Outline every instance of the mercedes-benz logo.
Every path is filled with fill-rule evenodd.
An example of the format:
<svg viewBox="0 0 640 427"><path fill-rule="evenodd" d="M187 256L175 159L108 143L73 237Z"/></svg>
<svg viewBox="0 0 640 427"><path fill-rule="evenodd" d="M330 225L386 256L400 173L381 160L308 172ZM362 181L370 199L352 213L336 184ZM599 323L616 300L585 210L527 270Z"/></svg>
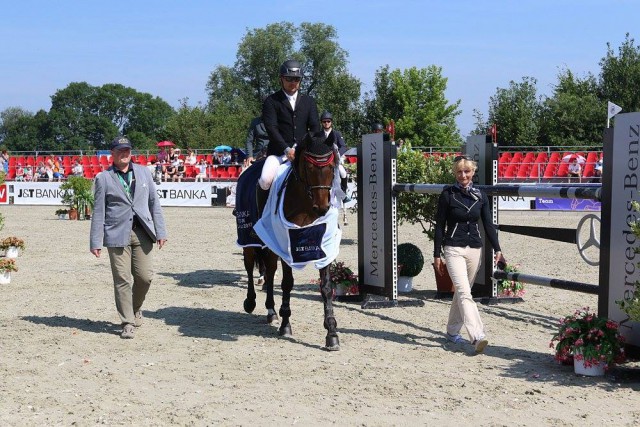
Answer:
<svg viewBox="0 0 640 427"><path fill-rule="evenodd" d="M587 214L579 222L576 231L576 241L579 253L586 263L592 266L598 266L600 258L600 218L594 214ZM588 223L588 230L585 229L584 233L582 232L583 226Z"/></svg>

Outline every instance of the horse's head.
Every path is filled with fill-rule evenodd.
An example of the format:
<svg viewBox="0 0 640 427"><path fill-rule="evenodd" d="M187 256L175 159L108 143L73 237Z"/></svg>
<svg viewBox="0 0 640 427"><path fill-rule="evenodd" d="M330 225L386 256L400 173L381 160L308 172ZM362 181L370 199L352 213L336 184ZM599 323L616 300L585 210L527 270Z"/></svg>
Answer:
<svg viewBox="0 0 640 427"><path fill-rule="evenodd" d="M324 216L331 206L331 190L333 185L334 175L339 159L337 154L334 150L335 137L332 131L326 140L323 133L314 136L307 134L299 146L300 149L296 155L294 166L303 185L305 186L306 194L312 202L314 212L319 216Z"/></svg>

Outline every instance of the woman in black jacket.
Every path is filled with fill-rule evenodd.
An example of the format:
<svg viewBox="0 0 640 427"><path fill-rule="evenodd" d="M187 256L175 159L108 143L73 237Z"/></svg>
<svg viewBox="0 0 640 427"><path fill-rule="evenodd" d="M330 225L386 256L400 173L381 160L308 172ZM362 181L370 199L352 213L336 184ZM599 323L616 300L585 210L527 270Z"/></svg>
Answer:
<svg viewBox="0 0 640 427"><path fill-rule="evenodd" d="M481 219L487 237L495 253L494 263L504 263L496 231L493 223L489 201L487 195L473 187L472 180L477 167L471 157L459 156L454 159L453 170L457 181L454 185L446 187L440 195L437 212L434 245L434 267L444 273L445 263L454 285L455 290L447 326L447 338L451 341L457 343L465 341L459 333L464 326L477 353L483 352L488 343L476 304L472 297L471 288L479 268L483 243L480 235L479 220ZM445 262L440 258L444 254Z"/></svg>

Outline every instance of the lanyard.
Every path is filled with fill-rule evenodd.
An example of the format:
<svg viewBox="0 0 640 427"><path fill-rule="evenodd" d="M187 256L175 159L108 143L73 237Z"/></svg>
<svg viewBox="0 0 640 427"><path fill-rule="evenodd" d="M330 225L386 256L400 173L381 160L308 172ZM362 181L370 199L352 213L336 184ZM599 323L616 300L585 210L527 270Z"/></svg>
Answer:
<svg viewBox="0 0 640 427"><path fill-rule="evenodd" d="M122 173L117 173L119 179L125 191L129 197L130 198L132 198L131 186L132 176L132 172L131 170L127 172L126 177L127 179L125 180Z"/></svg>

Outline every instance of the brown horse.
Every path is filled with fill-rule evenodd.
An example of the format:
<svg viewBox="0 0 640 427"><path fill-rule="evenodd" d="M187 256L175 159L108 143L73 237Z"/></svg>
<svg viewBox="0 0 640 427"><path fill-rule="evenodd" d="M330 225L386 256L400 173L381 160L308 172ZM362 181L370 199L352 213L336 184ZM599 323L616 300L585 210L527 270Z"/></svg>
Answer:
<svg viewBox="0 0 640 427"><path fill-rule="evenodd" d="M315 137L308 136L296 147L296 156L286 182L283 202L285 219L301 228L314 223L317 219L325 216L331 207L332 190L339 158L333 147L332 133L329 140L325 140L324 135ZM324 307L324 326L327 331L325 348L332 351L339 350L339 341L332 303L332 286L327 266L319 269L320 286ZM287 263L281 260L282 272L282 302L279 312L281 319L279 334L286 337L292 336L291 322L290 296L294 283L292 269ZM267 321L270 323L277 319L273 295L274 277L277 266L278 255L271 250L265 250L264 254L266 270L265 275L265 284L267 295L266 306L268 310ZM255 307L255 292L246 295L245 310L252 305ZM338 215L336 215L336 228ZM272 192L278 189L272 188Z"/></svg>

